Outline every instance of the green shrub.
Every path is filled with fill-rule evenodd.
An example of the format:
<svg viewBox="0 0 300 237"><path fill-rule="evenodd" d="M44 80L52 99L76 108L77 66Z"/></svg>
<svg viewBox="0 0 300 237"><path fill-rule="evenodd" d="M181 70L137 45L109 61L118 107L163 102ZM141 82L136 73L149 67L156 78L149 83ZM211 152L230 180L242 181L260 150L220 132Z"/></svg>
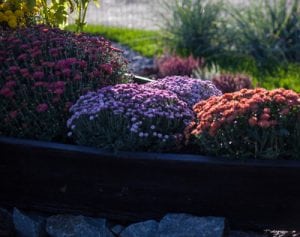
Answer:
<svg viewBox="0 0 300 237"><path fill-rule="evenodd" d="M218 57L222 54L223 48L225 44L223 34L224 26L222 21L223 5L221 1L219 1L212 3L210 1L198 0L193 1L191 0L176 0L175 3L167 3L166 7L172 14L170 18L167 18L163 30L165 34L165 45L176 52L185 56L194 55L195 57L204 58L206 63L209 65L217 61Z"/></svg>
<svg viewBox="0 0 300 237"><path fill-rule="evenodd" d="M242 64L247 71L259 75L264 75L270 73L276 73L278 69L288 65L288 63L299 62L300 58L299 54L300 46L300 6L299 1L293 1L281 0L275 1L264 0L260 1L251 1L250 6L238 7L232 7L229 11L231 17L231 25L229 25L226 37L233 43L229 46L230 52L228 52L231 56L231 60L225 59L222 66L228 67L237 66L236 64ZM229 65L230 61L233 65Z"/></svg>

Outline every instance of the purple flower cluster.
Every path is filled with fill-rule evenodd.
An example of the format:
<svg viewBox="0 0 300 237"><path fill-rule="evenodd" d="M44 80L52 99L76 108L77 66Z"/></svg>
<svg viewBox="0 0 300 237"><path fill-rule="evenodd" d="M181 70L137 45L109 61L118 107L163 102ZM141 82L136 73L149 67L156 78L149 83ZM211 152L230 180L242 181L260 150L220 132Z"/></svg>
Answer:
<svg viewBox="0 0 300 237"><path fill-rule="evenodd" d="M207 99L212 96L218 96L222 94L221 91L216 88L214 84L210 81L205 81L203 80L190 78L186 76L173 76L169 77L166 77L162 79L152 82L146 84L147 87L170 91L176 94L178 98L184 101L191 107L199 101Z"/></svg>
<svg viewBox="0 0 300 237"><path fill-rule="evenodd" d="M186 103L182 101L172 92L148 87L143 85L133 84L120 84L113 86L109 86L101 89L96 92L89 92L85 95L80 97L76 103L71 107L70 111L73 115L68 121L67 125L73 132L82 136L89 136L92 134L86 134L86 126L93 126L93 121L97 122L98 115L106 111L110 111L114 115L124 117L128 122L128 126L125 133L130 133L143 143L147 142L151 142L151 148L155 149L156 145L165 143L170 145L171 143L182 139L182 133L185 126L190 122L193 117L193 113ZM85 123L85 126L77 127L77 123L83 118L88 118L89 122ZM136 144L134 149L139 149L137 142ZM118 136L122 137L123 133ZM125 143L130 141L122 141Z"/></svg>

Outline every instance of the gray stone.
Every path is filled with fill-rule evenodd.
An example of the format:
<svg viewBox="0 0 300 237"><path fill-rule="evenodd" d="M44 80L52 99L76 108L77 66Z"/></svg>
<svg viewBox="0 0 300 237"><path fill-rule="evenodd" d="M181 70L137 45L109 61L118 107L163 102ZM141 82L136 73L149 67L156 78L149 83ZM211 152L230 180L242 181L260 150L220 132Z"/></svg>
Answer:
<svg viewBox="0 0 300 237"><path fill-rule="evenodd" d="M145 70L146 69L152 69L156 66L153 64L155 64L153 59L141 56L140 54L132 50L128 47L117 43L113 43L113 46L122 50L123 50L123 54L125 58L129 61L128 67L129 71L135 74L139 74Z"/></svg>
<svg viewBox="0 0 300 237"><path fill-rule="evenodd" d="M42 237L46 236L45 227L45 218L42 217L37 215L31 215L23 213L16 208L14 208L13 213L13 220L16 232L17 232L17 236L24 237Z"/></svg>
<svg viewBox="0 0 300 237"><path fill-rule="evenodd" d="M125 229L125 227L121 225L116 225L112 227L111 230L112 232L118 236L119 236L121 232Z"/></svg>
<svg viewBox="0 0 300 237"><path fill-rule="evenodd" d="M225 230L225 219L220 217L198 217L186 214L168 214L160 221L159 226L158 233L157 237L223 237Z"/></svg>
<svg viewBox="0 0 300 237"><path fill-rule="evenodd" d="M158 222L157 222L153 220L148 220L150 221L141 222L133 224L129 226L123 231L121 232L120 237L155 237L158 229Z"/></svg>
<svg viewBox="0 0 300 237"><path fill-rule="evenodd" d="M52 216L47 219L46 229L48 234L52 237L112 237L114 236L107 227L107 223L105 219L99 219L82 216L64 215L55 215L57 216Z"/></svg>
<svg viewBox="0 0 300 237"><path fill-rule="evenodd" d="M267 237L267 234L253 232L251 231L238 231L234 230L236 231L230 231L228 235L228 237Z"/></svg>
<svg viewBox="0 0 300 237"><path fill-rule="evenodd" d="M13 236L14 230L14 226L13 222L12 215L9 211L3 208L0 208L0 236Z"/></svg>

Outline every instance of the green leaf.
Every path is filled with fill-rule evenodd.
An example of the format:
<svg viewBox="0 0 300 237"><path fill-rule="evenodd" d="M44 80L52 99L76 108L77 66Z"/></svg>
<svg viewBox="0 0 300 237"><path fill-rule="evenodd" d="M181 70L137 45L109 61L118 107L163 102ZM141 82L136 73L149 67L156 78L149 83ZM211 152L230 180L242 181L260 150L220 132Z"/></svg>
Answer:
<svg viewBox="0 0 300 237"><path fill-rule="evenodd" d="M100 6L100 0L93 0L94 3L97 8L101 7Z"/></svg>
<svg viewBox="0 0 300 237"><path fill-rule="evenodd" d="M26 3L30 10L34 10L33 9L36 5L36 0L25 0Z"/></svg>

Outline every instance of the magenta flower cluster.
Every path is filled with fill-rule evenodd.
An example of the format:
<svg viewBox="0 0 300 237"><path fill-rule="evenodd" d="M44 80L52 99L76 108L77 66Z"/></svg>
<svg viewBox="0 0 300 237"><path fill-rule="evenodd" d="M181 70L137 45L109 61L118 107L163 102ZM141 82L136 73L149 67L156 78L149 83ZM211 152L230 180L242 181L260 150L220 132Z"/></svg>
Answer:
<svg viewBox="0 0 300 237"><path fill-rule="evenodd" d="M88 141L88 139L82 139L82 136L89 137L94 135L87 132L98 133L94 131L86 127L92 127L99 122L97 118L103 113L110 111L112 115L117 117L121 116L127 120L127 127L124 131L124 134L119 134L119 137L127 148L130 147L135 150L140 150L147 144L147 150L152 149L157 150L159 146L161 150L172 147L174 148L174 144L182 141L182 137L183 130L193 117L193 113L186 103L180 100L175 93L169 91L152 88L144 85L132 84L121 84L113 86L106 87L94 92L89 92L85 95L80 97L78 101L70 109L72 116L68 121L67 126L71 129L70 136L74 135L75 140L79 136L81 141ZM109 128L110 124L106 124L106 130L108 134L102 134L103 140L109 141L110 132L114 128ZM132 140L125 139L129 132L133 136ZM83 123L79 121L85 118L87 121ZM82 144L86 146L91 144Z"/></svg>
<svg viewBox="0 0 300 237"><path fill-rule="evenodd" d="M112 47L110 42L101 37L96 37L83 34L77 34L43 26L35 26L13 31L0 31L0 98L1 102L0 115L0 135L50 140L61 140L61 134L65 133L65 125L68 115L68 110L70 106L81 94L109 85L126 82L126 78L121 77L126 70L126 63L119 51Z"/></svg>
<svg viewBox="0 0 300 237"><path fill-rule="evenodd" d="M159 74L161 77L172 76L176 75L179 76L179 75L184 76L191 76L193 73L193 71L204 66L204 59L195 59L191 54L189 57L185 58L175 55L166 55L158 59L156 63L158 68Z"/></svg>
<svg viewBox="0 0 300 237"><path fill-rule="evenodd" d="M206 81L203 80L190 78L186 76L169 76L171 77L166 77L153 82L147 83L147 87L160 89L163 90L167 90L175 93L178 97L180 99L184 101L191 107L199 101L207 99L212 96L218 96L222 94L211 81L206 80Z"/></svg>

